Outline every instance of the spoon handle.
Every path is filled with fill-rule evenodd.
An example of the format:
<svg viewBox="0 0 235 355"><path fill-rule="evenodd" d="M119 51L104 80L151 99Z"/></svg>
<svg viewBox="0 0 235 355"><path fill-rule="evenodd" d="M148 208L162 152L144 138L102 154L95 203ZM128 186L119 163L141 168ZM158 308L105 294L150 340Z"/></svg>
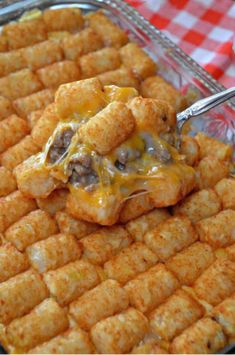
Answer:
<svg viewBox="0 0 235 355"><path fill-rule="evenodd" d="M233 87L213 95L195 102L195 103L185 110L177 114L177 121L178 129L181 130L183 125L189 118L200 115L201 114L206 112L212 108L218 105L235 96L235 87Z"/></svg>

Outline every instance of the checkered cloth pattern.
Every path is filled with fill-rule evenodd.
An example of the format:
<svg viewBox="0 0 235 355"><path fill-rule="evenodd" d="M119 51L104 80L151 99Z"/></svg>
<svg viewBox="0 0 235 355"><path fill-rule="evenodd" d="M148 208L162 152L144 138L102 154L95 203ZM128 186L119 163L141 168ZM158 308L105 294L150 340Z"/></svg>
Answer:
<svg viewBox="0 0 235 355"><path fill-rule="evenodd" d="M142 15L158 28L164 32L167 36L190 56L202 66L217 80L226 87L230 87L235 85L235 3L231 0L125 0L131 5L137 9Z"/></svg>

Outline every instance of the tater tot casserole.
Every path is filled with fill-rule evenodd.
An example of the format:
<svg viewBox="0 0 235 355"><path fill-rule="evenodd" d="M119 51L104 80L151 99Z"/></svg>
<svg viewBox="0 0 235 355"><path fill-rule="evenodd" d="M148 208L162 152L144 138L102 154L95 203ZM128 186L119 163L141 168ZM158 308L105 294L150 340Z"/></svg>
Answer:
<svg viewBox="0 0 235 355"><path fill-rule="evenodd" d="M199 132L196 136L183 134L179 136L176 127L176 113L187 107L187 98L158 74L158 65L140 46L130 40L125 31L116 25L101 11L84 14L76 7L35 11L33 18L24 15L20 21L5 24L0 34L0 343L8 353L57 354L121 354L125 353L140 354L203 354L220 352L225 346L235 343L235 181L233 173L233 147Z"/></svg>

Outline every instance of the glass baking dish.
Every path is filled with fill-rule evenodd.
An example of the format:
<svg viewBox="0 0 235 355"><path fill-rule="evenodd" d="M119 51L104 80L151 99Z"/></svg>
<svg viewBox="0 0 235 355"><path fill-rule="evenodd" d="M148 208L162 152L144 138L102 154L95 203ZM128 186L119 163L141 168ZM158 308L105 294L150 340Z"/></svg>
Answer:
<svg viewBox="0 0 235 355"><path fill-rule="evenodd" d="M202 97L221 91L225 88L215 80L201 67L162 33L141 16L136 10L121 0L35 0L1 0L0 5L0 26L12 21L16 20L25 12L36 8L42 10L49 8L74 7L80 8L84 14L93 11L101 9L116 23L126 30L131 40L136 42L149 53L152 58L158 63L158 73L171 83L185 95L187 96L189 103L191 103ZM192 120L191 129L191 135L198 131L202 131L223 141L231 144L235 149L235 100L230 100L230 102L215 108L205 115L199 116ZM235 347L234 345L222 350L221 353L234 353ZM0 348L0 353L4 353L4 350Z"/></svg>

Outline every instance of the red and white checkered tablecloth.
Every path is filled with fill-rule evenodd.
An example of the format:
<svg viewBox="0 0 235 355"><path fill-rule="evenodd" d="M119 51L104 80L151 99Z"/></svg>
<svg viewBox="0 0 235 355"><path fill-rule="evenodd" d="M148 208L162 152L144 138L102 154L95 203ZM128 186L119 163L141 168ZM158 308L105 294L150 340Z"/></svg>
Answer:
<svg viewBox="0 0 235 355"><path fill-rule="evenodd" d="M235 85L235 3L231 0L125 0L131 5L137 9L144 17L161 30L174 42L189 55L202 66L216 79L226 87L230 87Z"/></svg>

